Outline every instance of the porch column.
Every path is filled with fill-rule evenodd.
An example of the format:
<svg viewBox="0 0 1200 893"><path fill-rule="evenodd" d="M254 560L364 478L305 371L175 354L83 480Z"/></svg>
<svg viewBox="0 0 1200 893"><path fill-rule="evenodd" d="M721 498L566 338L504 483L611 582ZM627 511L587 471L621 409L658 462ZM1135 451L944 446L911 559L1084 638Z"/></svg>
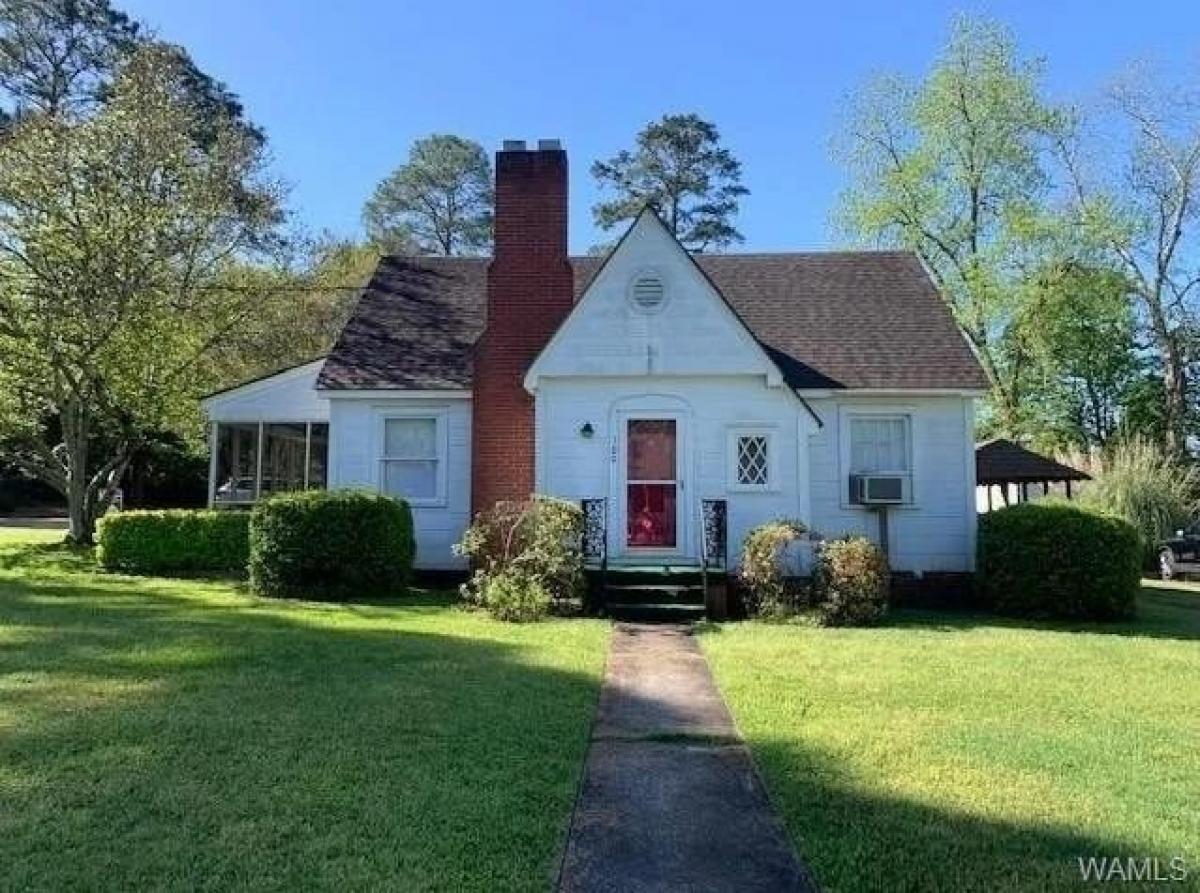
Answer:
<svg viewBox="0 0 1200 893"><path fill-rule="evenodd" d="M213 420L210 424L210 458L208 476L207 504L209 508L213 508L215 503L216 476L217 472L219 441L219 423Z"/></svg>

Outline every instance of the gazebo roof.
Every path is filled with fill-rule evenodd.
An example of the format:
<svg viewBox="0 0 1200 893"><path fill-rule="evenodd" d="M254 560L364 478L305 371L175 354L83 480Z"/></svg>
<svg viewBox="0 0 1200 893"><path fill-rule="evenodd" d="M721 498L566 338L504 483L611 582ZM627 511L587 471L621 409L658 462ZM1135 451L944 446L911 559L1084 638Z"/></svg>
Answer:
<svg viewBox="0 0 1200 893"><path fill-rule="evenodd" d="M977 484L984 485L1030 482L1081 481L1091 479L1088 474L1027 449L1009 439L997 438L978 445L976 449L976 468Z"/></svg>

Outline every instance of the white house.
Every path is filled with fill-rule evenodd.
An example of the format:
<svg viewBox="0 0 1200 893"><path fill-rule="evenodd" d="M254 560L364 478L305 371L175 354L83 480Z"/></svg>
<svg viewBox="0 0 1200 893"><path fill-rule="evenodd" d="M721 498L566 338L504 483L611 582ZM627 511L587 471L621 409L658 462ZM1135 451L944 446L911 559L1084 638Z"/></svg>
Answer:
<svg viewBox="0 0 1200 893"><path fill-rule="evenodd" d="M383 258L329 357L208 397L203 404L213 425L212 504L244 504L267 492L306 486L361 487L405 497L413 507L421 569L460 568L451 548L474 512L499 500L540 492L587 503L593 548L601 548L607 563L691 565L711 556L713 519L725 521L724 548L734 563L746 530L773 517L799 518L826 537L859 532L884 541L894 570L961 574L972 570L976 521L973 404L987 386L978 364L919 260L907 252L833 252L691 256L650 209L641 214L606 259L567 256L567 157L553 140L533 149L509 142L497 156L495 251L493 258Z"/></svg>

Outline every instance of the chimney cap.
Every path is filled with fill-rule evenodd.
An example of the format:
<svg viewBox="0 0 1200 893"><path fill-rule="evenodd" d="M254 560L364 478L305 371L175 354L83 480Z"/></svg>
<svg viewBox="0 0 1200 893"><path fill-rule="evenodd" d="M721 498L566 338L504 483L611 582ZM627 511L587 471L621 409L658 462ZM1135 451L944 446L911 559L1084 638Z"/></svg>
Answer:
<svg viewBox="0 0 1200 893"><path fill-rule="evenodd" d="M562 150L561 140L555 138L551 138L549 139L539 139L537 145L539 150L543 151Z"/></svg>
<svg viewBox="0 0 1200 893"><path fill-rule="evenodd" d="M524 151L526 148L526 143L524 140L512 139L505 139L502 143L502 151Z"/></svg>

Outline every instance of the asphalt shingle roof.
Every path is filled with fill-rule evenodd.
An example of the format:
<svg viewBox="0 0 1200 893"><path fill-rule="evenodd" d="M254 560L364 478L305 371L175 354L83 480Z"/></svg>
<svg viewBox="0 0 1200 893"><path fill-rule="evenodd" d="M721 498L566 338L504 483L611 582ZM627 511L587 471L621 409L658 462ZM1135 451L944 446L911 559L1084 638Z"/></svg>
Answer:
<svg viewBox="0 0 1200 893"><path fill-rule="evenodd" d="M997 438L978 445L976 451L977 483L983 485L1010 483L1052 481L1074 481L1091 480L1088 474L1032 451L1008 439Z"/></svg>
<svg viewBox="0 0 1200 893"><path fill-rule="evenodd" d="M907 251L701 255L696 261L770 355L793 388L934 389L985 389L988 384L978 363L918 259ZM473 345L484 329L488 258L383 257L320 374L319 389L454 389L471 387ZM602 263L599 257L572 258L577 300Z"/></svg>

